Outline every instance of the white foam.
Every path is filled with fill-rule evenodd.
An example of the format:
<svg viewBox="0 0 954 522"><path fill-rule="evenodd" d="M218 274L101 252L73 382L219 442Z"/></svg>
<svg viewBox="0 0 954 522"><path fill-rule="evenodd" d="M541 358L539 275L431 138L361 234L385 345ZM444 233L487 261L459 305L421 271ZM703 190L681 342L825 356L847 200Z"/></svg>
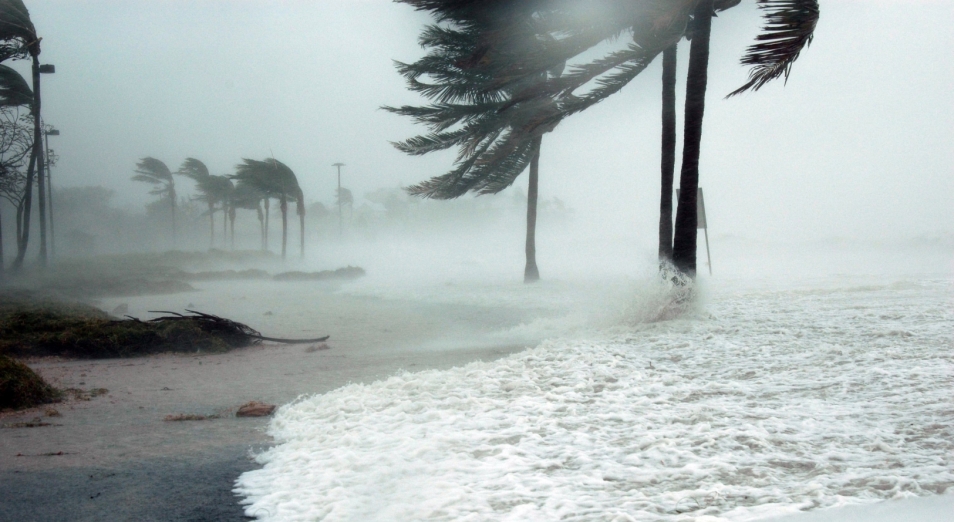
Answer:
<svg viewBox="0 0 954 522"><path fill-rule="evenodd" d="M235 491L245 498L246 514L265 520L542 520L590 520L739 521L763 519L803 510L941 493L954 484L954 319L951 280L737 292L713 287L706 310L682 319L645 322L670 317L654 289L628 310L631 318L572 337L548 341L533 349L490 363L476 363L452 370L405 373L368 385L353 385L283 406L268 429L278 445L256 457L262 468L241 475Z"/></svg>

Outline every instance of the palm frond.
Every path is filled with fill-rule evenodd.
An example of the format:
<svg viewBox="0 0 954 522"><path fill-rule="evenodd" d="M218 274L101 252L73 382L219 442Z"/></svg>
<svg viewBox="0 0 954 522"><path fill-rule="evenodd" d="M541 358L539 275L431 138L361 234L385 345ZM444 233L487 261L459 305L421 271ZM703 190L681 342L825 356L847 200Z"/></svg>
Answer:
<svg viewBox="0 0 954 522"><path fill-rule="evenodd" d="M138 174L131 179L156 184L161 183L173 183L172 174L164 162L152 157L144 157L136 165L136 172Z"/></svg>
<svg viewBox="0 0 954 522"><path fill-rule="evenodd" d="M771 81L783 76L787 80L793 64L799 56L802 50L810 45L819 16L818 0L758 0L759 8L764 11L763 16L766 23L761 34L756 37L757 43L749 47L741 62L745 65L753 66L748 81L740 88L730 93L727 97L731 97L750 90L756 91Z"/></svg>
<svg viewBox="0 0 954 522"><path fill-rule="evenodd" d="M178 174L186 176L197 182L207 179L210 175L209 170L203 162L197 159L191 157L186 159L180 167L177 173Z"/></svg>
<svg viewBox="0 0 954 522"><path fill-rule="evenodd" d="M0 106L6 107L31 105L33 102L33 93L26 81L16 70L4 65L0 65Z"/></svg>
<svg viewBox="0 0 954 522"><path fill-rule="evenodd" d="M5 41L18 39L22 41L24 47L29 46L38 46L36 30L30 18L29 12L22 0L0 0L0 39Z"/></svg>

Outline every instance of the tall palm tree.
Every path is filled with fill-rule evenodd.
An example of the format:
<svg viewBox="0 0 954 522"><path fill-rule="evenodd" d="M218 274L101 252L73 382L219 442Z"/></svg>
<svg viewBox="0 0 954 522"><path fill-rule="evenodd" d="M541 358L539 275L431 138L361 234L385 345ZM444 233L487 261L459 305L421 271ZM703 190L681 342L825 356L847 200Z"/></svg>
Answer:
<svg viewBox="0 0 954 522"><path fill-rule="evenodd" d="M231 177L241 184L248 184L266 195L266 215L268 208L268 198L278 198L282 217L282 258L285 259L287 255L288 211L289 200L295 201L297 205L296 210L300 218L301 256L304 257L304 219L305 213L303 195L294 172L285 164L273 158L260 161L245 158L242 163L236 166L236 174Z"/></svg>
<svg viewBox="0 0 954 522"><path fill-rule="evenodd" d="M132 180L152 184L153 188L150 192L150 194L159 196L160 200L166 197L170 203L173 245L175 246L177 237L176 220L176 196L175 185L172 173L163 161L151 157L144 157L136 165L136 175L132 176Z"/></svg>
<svg viewBox="0 0 954 522"><path fill-rule="evenodd" d="M28 10L21 0L0 0L0 62L12 58L32 58L33 99L31 105L31 111L34 121L34 140L30 163L28 167L25 200L24 224L21 235L17 239L18 253L14 263L14 269L22 267L29 240L30 220L32 201L32 185L37 174L41 232L40 261L44 266L47 261L46 238L45 181L41 142L41 106L39 60L40 48L40 39L37 35Z"/></svg>
<svg viewBox="0 0 954 522"><path fill-rule="evenodd" d="M543 131L532 138L528 146L515 144L530 123L520 117L526 112L514 111L501 118L503 112L518 102L515 97L521 92L545 86L547 79L559 77L563 70L563 64L555 64L536 76L527 76L523 82L499 85L488 84L485 78L490 75L479 71L486 63L485 56L474 58L471 50L494 25L504 12L525 17L522 21L530 29L513 37L508 46L532 52L554 41L547 32L536 30L533 12L492 7L462 14L448 14L444 21L454 20L451 26L429 26L421 36L420 43L430 50L425 57L412 64L398 63L398 70L407 79L409 87L434 101L431 105L423 107L384 107L389 111L414 118L431 129L431 134L416 137L394 145L412 156L457 146L461 148L456 168L449 173L407 188L410 194L426 198L447 199L457 198L470 191L479 194L494 194L510 186L521 173L529 167L524 282L536 282L540 277L536 261L535 234L537 210L540 151ZM488 139L470 139L474 129L493 128ZM480 160L475 162L464 158L482 148ZM425 77L434 78L434 83L422 83ZM461 129L447 130L460 125ZM553 104L544 102L543 107Z"/></svg>
<svg viewBox="0 0 954 522"><path fill-rule="evenodd" d="M419 153L460 146L457 169L427 183L455 185L464 188L479 187L482 179L511 179L526 167L535 138L551 130L567 117L584 110L618 92L648 66L655 57L687 35L688 29L708 34L701 19L739 4L741 0L645 0L641 2L553 0L530 0L523 2L468 0L400 0L431 13L447 26L426 28L421 41L446 42L456 27L474 33L465 45L459 45L461 60L431 76L437 80L431 85L412 75L417 90L438 96L440 103L414 114L421 122L440 121L437 115L457 111L456 122L448 118L429 135L406 142ZM742 62L753 66L749 81L731 95L758 89L769 81L787 75L802 49L809 44L818 18L818 0L756 0L768 22ZM674 237L674 263L694 275L694 250L690 255L688 235L695 235L695 201L698 181L698 160L691 146L680 176L687 182L681 193ZM687 100L692 98L692 119L686 118L686 134L701 137L702 109L699 92L705 83L698 68L707 65L708 36L696 48L687 81ZM585 64L572 66L562 77L550 78L543 84L531 81L555 66L565 64L604 41L616 39L623 33L632 34L632 43ZM529 49L520 47L528 32L551 35L552 40ZM455 103L469 95L480 101L464 108Z"/></svg>
<svg viewBox="0 0 954 522"><path fill-rule="evenodd" d="M9 108L30 105L33 99L33 94L28 84L17 71L5 65L0 65L0 109L5 110ZM9 128L14 132L7 133L4 127L3 142L0 146L0 157L0 183L5 183L12 180L18 172L26 150L12 150L17 142L16 138L24 136L19 132L15 132L21 128L17 124L20 118L14 117ZM0 277L4 270L4 259L2 242L2 224L0 224ZM14 152L13 158L7 157L7 152ZM17 236L18 242L21 236L18 232Z"/></svg>
<svg viewBox="0 0 954 522"><path fill-rule="evenodd" d="M231 224L232 245L234 249L234 223L236 215L236 209L243 209L256 210L258 219L260 224L260 232L261 246L262 250L266 250L266 236L265 215L262 209L262 201L267 199L266 195L250 184L239 179L230 202L229 217Z"/></svg>
<svg viewBox="0 0 954 522"><path fill-rule="evenodd" d="M235 188L232 182L227 176L211 175L204 163L194 158L187 158L183 163L177 174L183 175L195 181L197 190L200 194L195 199L205 202L208 208L207 212L210 218L210 247L214 247L214 236L215 232L214 213L218 210L223 211L223 244L226 240L230 197ZM219 204L219 210L215 206Z"/></svg>
<svg viewBox="0 0 954 522"><path fill-rule="evenodd" d="M672 203L673 184L675 165L676 139L676 86L677 44L673 44L663 52L662 105L661 172L660 211L658 253L660 263L668 263L672 261L672 240L673 236Z"/></svg>

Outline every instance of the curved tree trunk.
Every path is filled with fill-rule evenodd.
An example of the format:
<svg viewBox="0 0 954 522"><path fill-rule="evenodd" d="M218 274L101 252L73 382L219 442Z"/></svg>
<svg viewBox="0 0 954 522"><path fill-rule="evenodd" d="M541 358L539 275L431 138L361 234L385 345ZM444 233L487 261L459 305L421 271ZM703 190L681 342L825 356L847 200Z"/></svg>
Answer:
<svg viewBox="0 0 954 522"><path fill-rule="evenodd" d="M212 203L209 203L210 228L210 249L214 247L214 234L215 230L214 221L214 207Z"/></svg>
<svg viewBox="0 0 954 522"><path fill-rule="evenodd" d="M171 204L172 232L173 248L176 248L177 244L177 234L176 211L176 194L173 183L170 181L169 192Z"/></svg>
<svg viewBox="0 0 954 522"><path fill-rule="evenodd" d="M263 245L263 251L268 251L268 237L269 227L270 205L270 200L266 197L264 200L264 222Z"/></svg>
<svg viewBox="0 0 954 522"><path fill-rule="evenodd" d="M661 172L660 213L658 255L660 263L671 262L673 253L673 225L672 206L676 143L676 80L677 58L677 43L663 51L662 106Z"/></svg>
<svg viewBox="0 0 954 522"><path fill-rule="evenodd" d="M542 138L537 136L533 142L533 156L530 163L529 174L527 209L527 220L526 243L525 251L526 253L526 261L524 278L524 282L527 283L538 281L540 277L536 261L535 238L535 231L537 212L538 190L538 181L539 161Z"/></svg>
<svg viewBox="0 0 954 522"><path fill-rule="evenodd" d="M233 251L235 247L235 235L234 226L236 215L236 209L234 205L230 205L228 213L228 217L230 222L230 247Z"/></svg>
<svg viewBox="0 0 954 522"><path fill-rule="evenodd" d="M286 194L282 193L280 200L280 209L282 217L282 246L281 251L282 259L285 260L287 251L287 236L288 222L287 215L288 207Z"/></svg>
<svg viewBox="0 0 954 522"><path fill-rule="evenodd" d="M17 239L17 255L13 263L12 267L15 271L22 268L29 242L30 222L32 206L32 188L34 180L36 163L37 159L36 152L36 148L34 147L27 170L27 176L24 195L20 209L20 222L18 225L19 233Z"/></svg>
<svg viewBox="0 0 954 522"><path fill-rule="evenodd" d="M305 256L305 210L303 202L300 198L296 208L299 217L300 231L300 255L303 260ZM301 195L298 196L301 198Z"/></svg>
<svg viewBox="0 0 954 522"><path fill-rule="evenodd" d="M260 232L261 248L263 251L266 249L265 236L265 227L264 214L262 210L261 203L256 208L257 212L257 216L260 224Z"/></svg>
<svg viewBox="0 0 954 522"><path fill-rule="evenodd" d="M673 250L673 263L680 271L695 278L696 270L697 227L697 201L699 174L699 162L706 89L710 34L713 9L713 0L703 0L695 9L686 90L686 94L683 160L680 181L680 192L676 217Z"/></svg>
<svg viewBox="0 0 954 522"><path fill-rule="evenodd" d="M3 247L2 224L2 216L0 216L0 282L2 282L4 277L4 257ZM0 209L0 214L2 214L2 209Z"/></svg>

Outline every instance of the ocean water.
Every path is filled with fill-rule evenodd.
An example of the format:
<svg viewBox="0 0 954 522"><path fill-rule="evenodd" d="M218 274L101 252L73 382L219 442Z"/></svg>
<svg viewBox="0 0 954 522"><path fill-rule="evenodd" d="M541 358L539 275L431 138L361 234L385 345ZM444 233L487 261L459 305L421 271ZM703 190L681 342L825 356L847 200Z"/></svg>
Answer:
<svg viewBox="0 0 954 522"><path fill-rule="evenodd" d="M742 521L767 519L797 512L954 491L954 279L946 275L895 277L880 274L863 276L827 276L767 285L748 277L720 282L703 278L692 301L678 288L651 277L614 282L549 282L529 290L519 283L383 284L373 279L341 290L380 297L540 309L537 319L492 335L507 338L547 339L523 352L492 362L479 362L445 371L404 372L368 385L352 385L283 406L268 428L277 445L255 457L261 468L242 474L235 486L250 516L263 520L400 521Z"/></svg>

